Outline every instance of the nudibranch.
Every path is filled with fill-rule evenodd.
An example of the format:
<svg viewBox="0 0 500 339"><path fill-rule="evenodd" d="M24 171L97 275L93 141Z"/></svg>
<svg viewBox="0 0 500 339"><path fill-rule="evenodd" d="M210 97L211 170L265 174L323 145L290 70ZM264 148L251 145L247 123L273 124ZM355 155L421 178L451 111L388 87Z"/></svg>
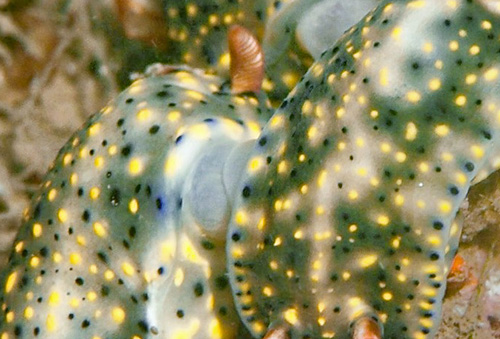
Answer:
<svg viewBox="0 0 500 339"><path fill-rule="evenodd" d="M498 135L500 127L500 100L495 95L500 86L500 63L497 22L500 10L480 0L385 0L331 47L325 50L273 115L264 93L253 93L260 78L236 82L243 85L232 92L224 79L184 66L166 67L164 73L138 80L95 116L62 148L26 214L8 266L0 279L0 339L23 338L92 338L237 339L388 338L433 338L439 322L447 274L458 244L461 226L455 216L470 186L500 166ZM244 29L235 29L234 45L254 46L232 60L259 60L260 50Z"/></svg>
<svg viewBox="0 0 500 339"><path fill-rule="evenodd" d="M224 90L224 80L186 67L170 68L167 74L138 80L95 116L63 147L46 177L41 191L35 196L24 225L17 238L9 266L1 283L2 316L0 322L0 338L148 338L155 335L161 338L249 338L235 310L226 272L225 257L225 232L231 204L228 197L234 194L247 142L257 137L263 124L271 116L268 101L258 96L231 94Z"/></svg>
<svg viewBox="0 0 500 339"><path fill-rule="evenodd" d="M256 142L241 180L240 193L234 205L227 241L229 278L239 314L255 338L262 338L271 328L288 332L283 338L299 339L314 338L433 338L439 324L447 274L458 245L461 226L455 217L472 181L477 182L499 167L500 98L499 10L486 1L462 0L400 0L383 2L330 48L324 51L269 121Z"/></svg>
<svg viewBox="0 0 500 339"><path fill-rule="evenodd" d="M174 60L226 76L230 60L226 37L230 26L237 24L247 28L262 41L266 62L266 80L262 87L273 101L281 101L295 85L311 64L319 52L333 44L343 32L363 17L367 12L378 4L381 0L352 0L348 1L332 0L284 0L280 1L270 0L240 1L194 0L192 1L167 1L165 6L167 33ZM321 13L321 19L328 18L324 25L317 19Z"/></svg>

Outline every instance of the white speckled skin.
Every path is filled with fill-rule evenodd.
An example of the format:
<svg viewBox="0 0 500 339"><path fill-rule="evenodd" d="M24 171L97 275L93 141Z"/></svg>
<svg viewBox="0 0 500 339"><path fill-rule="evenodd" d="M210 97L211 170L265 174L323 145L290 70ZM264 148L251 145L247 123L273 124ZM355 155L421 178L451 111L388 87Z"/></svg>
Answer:
<svg viewBox="0 0 500 339"><path fill-rule="evenodd" d="M350 325L362 317L373 317L382 325L385 338L432 338L439 324L448 270L457 248L461 226L454 219L473 179L480 180L499 167L500 90L499 17L475 1L403 1L385 1L322 55L278 109L264 129L255 146L240 187L241 193L236 202L228 236L228 264L233 292L241 317L255 337L262 337L270 326L289 326L292 339L315 338L351 338Z"/></svg>

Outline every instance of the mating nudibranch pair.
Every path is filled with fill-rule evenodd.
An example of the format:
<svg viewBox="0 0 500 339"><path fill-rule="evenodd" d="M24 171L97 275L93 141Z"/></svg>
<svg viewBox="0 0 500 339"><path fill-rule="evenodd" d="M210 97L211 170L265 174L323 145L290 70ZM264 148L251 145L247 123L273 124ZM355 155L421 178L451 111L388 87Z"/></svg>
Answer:
<svg viewBox="0 0 500 339"><path fill-rule="evenodd" d="M139 80L87 123L62 149L33 203L15 244L13 255L2 281L0 337L132 338L273 338L433 338L439 322L448 269L457 248L461 225L454 219L473 179L479 181L500 166L499 134L500 124L500 68L498 11L485 1L461 0L384 1L321 56L273 115L263 95L227 93L222 80L184 67L164 75Z"/></svg>

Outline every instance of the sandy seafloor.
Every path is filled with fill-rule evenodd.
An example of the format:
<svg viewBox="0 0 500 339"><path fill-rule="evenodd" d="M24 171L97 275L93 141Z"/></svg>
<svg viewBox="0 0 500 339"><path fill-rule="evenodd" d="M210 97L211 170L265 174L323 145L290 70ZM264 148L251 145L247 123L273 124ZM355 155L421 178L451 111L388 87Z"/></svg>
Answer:
<svg viewBox="0 0 500 339"><path fill-rule="evenodd" d="M20 0L0 0L0 268L6 265L12 242L21 223L22 212L28 205L30 197L39 185L42 177L58 150L75 130L81 126L88 116L99 109L119 91L120 85L124 83L123 46L116 47L109 36L111 27L112 34L119 34L119 27L111 0L36 1ZM438 338L500 338L500 173L494 173L490 178L473 187L462 209L464 220L464 229L459 252L466 260L464 275L470 278L464 281L461 276L451 285L444 304L443 319ZM474 277L479 281L477 287L471 286L470 280Z"/></svg>

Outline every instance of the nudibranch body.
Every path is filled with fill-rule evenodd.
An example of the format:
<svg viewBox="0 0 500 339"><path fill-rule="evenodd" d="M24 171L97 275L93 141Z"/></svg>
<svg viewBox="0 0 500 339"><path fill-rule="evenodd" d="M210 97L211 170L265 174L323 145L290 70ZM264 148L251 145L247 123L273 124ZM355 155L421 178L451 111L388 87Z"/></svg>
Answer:
<svg viewBox="0 0 500 339"><path fill-rule="evenodd" d="M234 194L235 174L240 172L241 145L259 136L261 124L269 118L269 110L265 99L249 96L230 95L221 91L222 79L185 68L165 75L138 80L86 124L62 149L46 177L42 190L34 199L24 225L17 238L11 259L1 283L2 316L0 322L0 338L167 338L249 338L235 310L226 272L224 243L231 204L227 197Z"/></svg>
<svg viewBox="0 0 500 339"><path fill-rule="evenodd" d="M370 319L379 324L385 338L432 338L439 324L448 268L457 248L461 226L456 220L457 211L473 180L480 180L499 167L500 91L499 16L480 2L471 0L436 1L432 0L385 1L355 26L335 45L325 51L283 103L265 127L255 146L241 184L228 233L228 269L233 292L241 318L255 337L260 339L270 328L288 328L292 339L319 338L350 338L356 321Z"/></svg>
<svg viewBox="0 0 500 339"><path fill-rule="evenodd" d="M226 41L228 28L235 24L242 25L263 41L263 46L266 62L266 70L267 78L262 87L274 101L281 101L295 85L311 64L320 51L334 43L344 31L357 22L381 0L351 0L347 2L339 0L284 0L280 1L270 0L242 1L203 0L189 1L167 1L165 7L168 35L175 60L226 76L230 59ZM317 17L319 13L330 20L320 25Z"/></svg>

